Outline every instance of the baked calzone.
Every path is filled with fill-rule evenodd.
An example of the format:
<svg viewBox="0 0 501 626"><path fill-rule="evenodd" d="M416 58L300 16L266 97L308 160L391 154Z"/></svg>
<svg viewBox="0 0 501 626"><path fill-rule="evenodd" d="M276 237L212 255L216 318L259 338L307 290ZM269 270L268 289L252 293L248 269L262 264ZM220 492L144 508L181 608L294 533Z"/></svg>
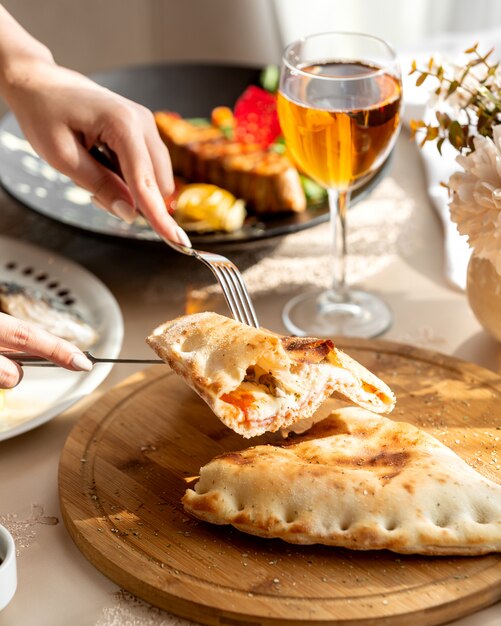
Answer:
<svg viewBox="0 0 501 626"><path fill-rule="evenodd" d="M278 430L311 416L328 397L335 393L358 405L378 413L391 412L395 402L394 394L386 384L359 363L337 348L330 340L281 336L261 328L256 329L215 313L204 312L178 318L160 325L147 339L148 344L204 399L223 423L245 437L251 437Z"/></svg>
<svg viewBox="0 0 501 626"><path fill-rule="evenodd" d="M203 520L217 524L231 524L242 531L267 538L278 538L296 544L323 544L361 550L387 549L400 553L415 553L431 555L477 555L501 550L501 486L478 473L449 448L427 433L407 423L393 421L357 407L344 407L313 426L306 434L291 437L280 445L260 445L241 451L220 455L201 468L200 477L193 489L188 489L183 499L186 511Z"/></svg>

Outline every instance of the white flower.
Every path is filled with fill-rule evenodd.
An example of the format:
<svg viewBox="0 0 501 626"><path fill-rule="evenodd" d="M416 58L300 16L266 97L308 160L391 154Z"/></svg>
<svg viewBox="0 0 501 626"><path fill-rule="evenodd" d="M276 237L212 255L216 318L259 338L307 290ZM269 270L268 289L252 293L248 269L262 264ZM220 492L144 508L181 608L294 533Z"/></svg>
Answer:
<svg viewBox="0 0 501 626"><path fill-rule="evenodd" d="M494 127L493 138L474 137L475 150L466 156L459 155L456 160L462 167L464 171L453 174L449 181L449 188L454 192L450 206L452 219L456 224L460 233L467 236L470 245L478 257L490 260L501 276L501 124Z"/></svg>

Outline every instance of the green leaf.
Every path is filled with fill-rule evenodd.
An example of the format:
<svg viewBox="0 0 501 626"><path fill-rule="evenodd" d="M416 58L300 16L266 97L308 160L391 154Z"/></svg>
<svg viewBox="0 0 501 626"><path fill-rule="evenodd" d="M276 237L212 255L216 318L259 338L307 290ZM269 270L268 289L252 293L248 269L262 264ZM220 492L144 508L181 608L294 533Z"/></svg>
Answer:
<svg viewBox="0 0 501 626"><path fill-rule="evenodd" d="M448 97L454 93L456 91L460 84L459 83L457 80L453 80L450 84L446 94L446 97Z"/></svg>
<svg viewBox="0 0 501 626"><path fill-rule="evenodd" d="M418 86L422 85L428 76L429 75L427 72L423 72L417 79L415 84Z"/></svg>
<svg viewBox="0 0 501 626"><path fill-rule="evenodd" d="M323 187L308 177L300 174L300 179L306 198L308 202L317 203L323 201L327 196L327 192L324 187Z"/></svg>
<svg viewBox="0 0 501 626"><path fill-rule="evenodd" d="M438 136L439 132L439 128L434 126L429 126L427 130L426 137L427 141L431 141L435 140Z"/></svg>
<svg viewBox="0 0 501 626"><path fill-rule="evenodd" d="M234 128L232 125L224 126L224 125L219 127L220 130L223 134L226 139L233 140L234 136Z"/></svg>
<svg viewBox="0 0 501 626"><path fill-rule="evenodd" d="M284 142L282 142L276 141L269 146L269 151L274 152L280 154L284 154L286 151L286 146Z"/></svg>
<svg viewBox="0 0 501 626"><path fill-rule="evenodd" d="M274 93L278 90L280 75L280 68L276 65L268 65L262 70L259 81L262 87L268 91Z"/></svg>
<svg viewBox="0 0 501 626"><path fill-rule="evenodd" d="M196 126L202 127L211 126L211 122L207 118L203 118L199 117L197 118L190 118L185 121L187 121L193 125Z"/></svg>
<svg viewBox="0 0 501 626"><path fill-rule="evenodd" d="M477 122L477 129L479 133L479 134L483 134L482 132L491 119L490 116L489 116L482 112L478 117Z"/></svg>
<svg viewBox="0 0 501 626"><path fill-rule="evenodd" d="M478 42L476 42L473 46L469 48L464 51L465 54L470 54L475 53L478 47Z"/></svg>
<svg viewBox="0 0 501 626"><path fill-rule="evenodd" d="M494 76L496 73L498 69L499 65L499 63L496 63L496 64L490 67L489 68L487 75L490 77Z"/></svg>
<svg viewBox="0 0 501 626"><path fill-rule="evenodd" d="M284 154L286 151L286 143L285 139L283 135L279 135L269 147L268 149L273 152L275 152L279 154Z"/></svg>
<svg viewBox="0 0 501 626"><path fill-rule="evenodd" d="M424 121L411 119L410 122L411 137L414 138L416 134L417 131L421 128L427 127Z"/></svg>
<svg viewBox="0 0 501 626"><path fill-rule="evenodd" d="M444 142L446 138L445 137L441 137L438 141L437 144L437 149L441 156L442 154L442 147Z"/></svg>
<svg viewBox="0 0 501 626"><path fill-rule="evenodd" d="M439 111L436 111L436 117L439 124L442 128L448 128L451 122L451 118L450 117L447 113Z"/></svg>
<svg viewBox="0 0 501 626"><path fill-rule="evenodd" d="M460 81L458 81L462 84L466 77L470 71L471 67L470 65L467 65L460 78Z"/></svg>
<svg viewBox="0 0 501 626"><path fill-rule="evenodd" d="M461 125L455 120L451 122L448 130L449 132L449 140L452 146L459 150L465 146L465 139L463 129Z"/></svg>
<svg viewBox="0 0 501 626"><path fill-rule="evenodd" d="M494 48L492 48L482 57L482 61L486 64L488 59L494 51Z"/></svg>

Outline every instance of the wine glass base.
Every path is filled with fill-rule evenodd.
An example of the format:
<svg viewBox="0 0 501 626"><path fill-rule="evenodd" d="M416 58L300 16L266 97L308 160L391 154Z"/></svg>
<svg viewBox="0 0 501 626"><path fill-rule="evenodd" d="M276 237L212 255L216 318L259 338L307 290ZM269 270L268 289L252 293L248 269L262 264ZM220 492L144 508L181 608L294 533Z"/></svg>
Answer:
<svg viewBox="0 0 501 626"><path fill-rule="evenodd" d="M282 315L283 322L289 332L297 336L328 337L339 335L369 338L377 336L386 331L392 324L393 316L387 304L374 294L358 290L349 290L349 301L337 299L332 291L318 290L296 296L285 305Z"/></svg>

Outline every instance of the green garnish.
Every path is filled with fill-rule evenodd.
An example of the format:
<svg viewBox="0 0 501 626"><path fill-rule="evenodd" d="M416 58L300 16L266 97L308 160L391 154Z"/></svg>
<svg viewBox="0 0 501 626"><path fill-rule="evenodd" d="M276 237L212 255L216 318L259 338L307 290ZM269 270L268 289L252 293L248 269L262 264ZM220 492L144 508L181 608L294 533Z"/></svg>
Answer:
<svg viewBox="0 0 501 626"><path fill-rule="evenodd" d="M205 127L211 126L211 121L206 118L199 117L195 118L189 118L186 120L194 126Z"/></svg>
<svg viewBox="0 0 501 626"><path fill-rule="evenodd" d="M225 126L224 125L219 127L220 132L221 131L225 138L229 140L233 140L234 136L234 130L233 126L229 125Z"/></svg>
<svg viewBox="0 0 501 626"><path fill-rule="evenodd" d="M261 86L269 92L274 93L278 90L280 74L280 70L277 65L271 64L273 65L267 65L261 72L259 81Z"/></svg>
<svg viewBox="0 0 501 626"><path fill-rule="evenodd" d="M286 145L284 136L280 136L275 139L275 141L268 147L269 151L275 152L279 154L284 154L286 150Z"/></svg>
<svg viewBox="0 0 501 626"><path fill-rule="evenodd" d="M326 189L307 176L300 175L300 179L306 198L308 202L317 203L324 201L327 197L327 193Z"/></svg>

